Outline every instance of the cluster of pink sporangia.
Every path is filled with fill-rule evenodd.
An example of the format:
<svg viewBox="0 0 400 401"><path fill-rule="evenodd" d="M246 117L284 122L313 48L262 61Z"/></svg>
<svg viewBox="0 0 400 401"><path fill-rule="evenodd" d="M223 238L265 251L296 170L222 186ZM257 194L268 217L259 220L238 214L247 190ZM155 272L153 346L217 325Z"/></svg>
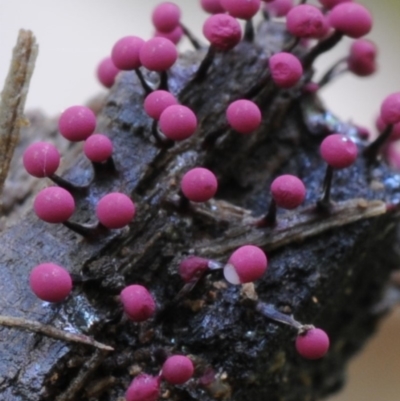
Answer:
<svg viewBox="0 0 400 401"><path fill-rule="evenodd" d="M199 281L204 275L220 269L222 269L225 278L230 284L237 285L252 283L262 277L266 272L268 265L267 257L262 249L253 245L245 245L234 251L225 264L220 263L216 261L192 255L182 260L179 266L179 273L184 282L190 287ZM322 330L309 325L304 325L284 315L272 308L266 307L262 302L258 302L255 309L267 318L290 325L296 329L298 333L296 340L296 349L301 356L307 359L318 359L323 357L327 352L329 348L329 339L326 333Z"/></svg>
<svg viewBox="0 0 400 401"><path fill-rule="evenodd" d="M136 208L130 197L122 193L110 193L101 198L96 206L96 215L98 219L98 223L91 226L85 226L69 221L75 210L75 201L73 195L88 189L90 183L85 186L77 186L55 174L59 166L61 158L57 149L53 144L45 142L37 142L30 145L23 154L23 164L28 173L37 178L48 177L59 186L46 187L40 191L35 198L33 207L36 214L40 219L48 223L62 223L71 229L84 236L89 236L102 230L117 229L124 227L131 222L135 214ZM93 165L94 175L101 169L112 174L115 169L112 157L113 147L111 140L105 135L100 133L94 133L96 126L96 117L90 109L84 106L73 106L66 109L59 118L59 132L68 140L74 142L84 141L84 153Z"/></svg>
<svg viewBox="0 0 400 401"><path fill-rule="evenodd" d="M141 401L158 400L160 393L160 386L162 379L173 385L182 385L192 378L194 371L194 367L192 362L187 356L181 355L174 355L167 358L158 376L153 376L146 374L141 374L134 378L126 393L126 401ZM43 263L32 269L30 276L30 286L35 295L42 300L49 302L60 302L65 300L70 294L72 290L73 281L68 271L64 268L53 263ZM126 315L129 319L135 322L142 322L147 320L154 314L156 306L153 298L146 288L140 285L131 285L124 288L120 294L120 300Z"/></svg>
<svg viewBox="0 0 400 401"><path fill-rule="evenodd" d="M293 39L286 49L271 56L266 65L267 79L272 80L278 89L284 90L299 86L306 93L314 92L337 76L346 71L362 76L371 75L376 69L376 46L362 37L370 31L372 24L371 14L362 5L350 0L320 0L320 7L304 4L294 5L293 0L201 0L202 8L211 15L204 24L203 33L210 43L208 52L192 79L202 79L212 65L215 54L230 51L242 40L242 28L237 19L246 20L245 40L252 40L252 19L260 9L266 18L286 17L286 26ZM97 70L98 79L105 87L112 87L119 71L135 71L145 91L143 109L153 122L153 134L156 145L165 149L194 135L199 128L195 113L177 100L169 90L168 71L176 62L178 55L176 45L185 34L197 49L199 43L181 22L181 11L175 3L165 2L155 8L152 18L156 31L154 38L147 41L135 36L124 37L115 44L109 57L102 61ZM30 145L23 157L26 170L35 177L48 177L59 186L43 189L35 198L34 209L39 218L50 223L62 223L84 236L89 236L102 230L117 229L129 225L135 214L135 205L127 195L118 192L105 195L96 205L97 225L83 226L69 221L75 210L74 194L89 187L76 186L55 174L60 164L60 154L52 144L41 142ZM233 285L251 283L261 278L267 270L268 260L263 250L249 243L235 250L227 261L223 263L192 255L183 260L179 267L179 274L189 287L196 283L206 274L221 269L227 282ZM72 106L62 114L59 121L59 132L70 141L85 141L84 153L92 163L95 176L97 171L116 172L112 157L113 145L105 134L95 134L96 118L91 110L82 106ZM155 401L159 396L162 379L173 385L180 385L191 379L194 373L193 363L187 356L175 355L167 359L158 376L141 374L134 379L126 393L127 401ZM358 148L350 138L340 133L332 133L323 140L320 146L320 153L327 166L322 193L315 210L329 212L332 205L330 198L332 177L335 170L350 167L358 157ZM308 359L322 358L329 349L329 338L322 329L302 324L259 301L255 309L265 317L293 326L297 330L296 349L301 356ZM306 188L301 179L292 175L285 174L275 178L270 187L271 199L268 211L256 224L274 229L277 225L277 208L291 210L301 206L306 196ZM31 289L40 299L50 302L60 302L66 299L72 291L73 282L67 270L53 263L43 263L33 269L30 276ZM383 148L387 155L393 150L384 143L400 138L400 92L389 96L382 104L379 125L380 136L365 149L363 155L371 164ZM218 191L218 181L213 172L203 167L196 167L184 173L180 183L180 195L189 202L208 202ZM229 101L226 110L226 127L242 135L250 135L261 126L262 113L258 105L246 97ZM156 302L146 287L133 283L121 291L120 300L126 316L134 322L140 323L152 318L156 311ZM318 83L306 81L303 72L320 54L334 46L344 35L356 39L351 46L349 55L337 62ZM300 42L309 51L300 59L290 52ZM156 85L145 79L143 69L159 73L159 79ZM365 139L370 135L360 128L359 135Z"/></svg>

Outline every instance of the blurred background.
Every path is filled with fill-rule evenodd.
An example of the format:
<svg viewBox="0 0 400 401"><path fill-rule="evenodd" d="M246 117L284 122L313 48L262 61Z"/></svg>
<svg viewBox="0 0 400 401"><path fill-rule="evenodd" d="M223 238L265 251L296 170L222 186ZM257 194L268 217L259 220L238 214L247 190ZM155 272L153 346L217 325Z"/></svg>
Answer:
<svg viewBox="0 0 400 401"><path fill-rule="evenodd" d="M133 34L149 39L153 33L150 17L153 7L162 0L0 0L0 87L2 87L8 68L12 49L20 28L33 30L41 47L27 103L27 109L39 108L49 115L55 115L71 105L84 103L90 98L103 90L95 78L95 70L99 61L110 53L112 46L120 37ZM329 108L343 119L374 129L374 122L382 99L391 92L400 90L400 0L361 0L373 13L375 21L373 32L367 37L379 44L379 72L372 77L360 79L350 75L345 75L332 85L325 88L321 94ZM350 364L348 384L342 393L329 399L332 401L398 401L400 397L400 381L397 376L400 371L400 309L396 308L382 324L377 334L368 344L363 352ZM184 22L200 37L202 24L206 15L200 8L197 0L174 0L182 9ZM350 41L344 40L336 49L320 59L317 66L320 73L326 70L335 60L347 54ZM189 46L184 42L182 49Z"/></svg>

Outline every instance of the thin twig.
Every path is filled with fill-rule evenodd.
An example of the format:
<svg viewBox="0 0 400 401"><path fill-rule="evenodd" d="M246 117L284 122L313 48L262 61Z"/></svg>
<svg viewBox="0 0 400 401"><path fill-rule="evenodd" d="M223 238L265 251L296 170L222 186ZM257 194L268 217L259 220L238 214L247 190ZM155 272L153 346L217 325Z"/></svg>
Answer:
<svg viewBox="0 0 400 401"><path fill-rule="evenodd" d="M56 399L56 401L72 401L76 400L79 393L86 385L89 379L98 368L106 355L98 349L87 362L83 366L76 377L72 381L66 390L60 395Z"/></svg>
<svg viewBox="0 0 400 401"><path fill-rule="evenodd" d="M0 195L7 177L11 161L15 148L19 141L20 131L22 127L28 125L28 122L23 115L25 103L28 92L31 77L33 73L35 62L38 52L38 47L34 36L31 31L20 30L19 33L16 46L14 48L11 62L9 70L1 96L0 105Z"/></svg>
<svg viewBox="0 0 400 401"><path fill-rule="evenodd" d="M46 336L68 342L75 342L83 344L90 345L101 350L106 351L112 351L115 350L111 347L102 343L96 341L90 337L82 334L69 333L62 330L49 325L43 324L37 321L28 320L23 318L19 318L1 315L0 316L0 326L5 326L20 329L27 330L33 332L40 333Z"/></svg>

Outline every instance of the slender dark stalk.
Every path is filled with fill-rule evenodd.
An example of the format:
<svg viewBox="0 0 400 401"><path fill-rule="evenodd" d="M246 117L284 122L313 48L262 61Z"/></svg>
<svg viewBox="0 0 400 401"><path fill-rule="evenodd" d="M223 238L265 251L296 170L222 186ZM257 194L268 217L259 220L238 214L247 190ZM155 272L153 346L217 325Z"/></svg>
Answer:
<svg viewBox="0 0 400 401"><path fill-rule="evenodd" d="M319 210L325 212L329 211L331 205L330 200L330 195L332 182L333 174L333 168L329 165L328 164L326 171L323 184L322 194L320 199L317 203L317 206Z"/></svg>
<svg viewBox="0 0 400 401"><path fill-rule="evenodd" d="M282 50L284 52L292 52L296 46L300 43L300 38L296 37L287 44Z"/></svg>
<svg viewBox="0 0 400 401"><path fill-rule="evenodd" d="M117 172L114 161L112 157L111 157L103 163L100 163L92 162L93 169L95 173L95 177L99 177L100 176L102 177L106 174L111 174L115 175Z"/></svg>
<svg viewBox="0 0 400 401"><path fill-rule="evenodd" d="M205 57L202 61L194 77L193 81L198 82L203 81L206 76L209 69L214 59L216 52L215 48L211 45L209 48L207 53Z"/></svg>
<svg viewBox="0 0 400 401"><path fill-rule="evenodd" d="M148 83L145 79L140 69L138 67L135 71L141 84L143 88L147 95L153 92L153 89Z"/></svg>
<svg viewBox="0 0 400 401"><path fill-rule="evenodd" d="M160 83L158 89L161 90L169 91L168 80L168 75L167 71L163 71L161 72L160 73Z"/></svg>
<svg viewBox="0 0 400 401"><path fill-rule="evenodd" d="M60 187L65 189L69 191L70 192L84 192L88 190L90 184L83 186L78 186L70 182L55 174L53 174L48 177L51 180Z"/></svg>
<svg viewBox="0 0 400 401"><path fill-rule="evenodd" d="M198 50L202 48L202 46L200 42L192 33L186 26L181 23L180 25L181 27L183 32L190 42L195 50Z"/></svg>
<svg viewBox="0 0 400 401"><path fill-rule="evenodd" d="M171 140L162 135L161 134L158 127L158 122L157 120L153 120L151 131L153 137L155 138L157 146L161 148L165 148L166 149L171 147L174 145L174 141Z"/></svg>
<svg viewBox="0 0 400 401"><path fill-rule="evenodd" d="M267 214L255 223L256 227L260 227L260 228L268 226L272 226L276 224L276 220L277 208L276 203L274 199L272 199L270 203L269 208Z"/></svg>
<svg viewBox="0 0 400 401"><path fill-rule="evenodd" d="M344 73L348 71L347 64L343 67L345 68L339 69L339 67L343 65L342 64L347 62L347 57L345 57L340 59L330 67L322 77L318 83L318 85L320 88L331 82L331 81Z"/></svg>
<svg viewBox="0 0 400 401"><path fill-rule="evenodd" d="M317 57L333 48L338 42L342 39L343 35L341 32L335 31L332 35L325 39L319 42L313 47L309 53L305 55L302 59L303 68L306 69L310 68L313 63Z"/></svg>
<svg viewBox="0 0 400 401"><path fill-rule="evenodd" d="M248 42L250 42L250 43L254 41L255 34L254 25L252 19L250 19L246 21L245 26L245 30L243 39Z"/></svg>
<svg viewBox="0 0 400 401"><path fill-rule="evenodd" d="M368 164L371 164L375 162L380 151L382 147L389 138L393 128L393 125L388 125L385 129L373 142L369 144L367 148L364 150L363 155L365 158Z"/></svg>
<svg viewBox="0 0 400 401"><path fill-rule="evenodd" d="M83 225L76 223L68 221L62 223L64 226L85 238L89 239L90 238L96 238L101 235L107 233L109 230L101 224L99 222L92 225Z"/></svg>

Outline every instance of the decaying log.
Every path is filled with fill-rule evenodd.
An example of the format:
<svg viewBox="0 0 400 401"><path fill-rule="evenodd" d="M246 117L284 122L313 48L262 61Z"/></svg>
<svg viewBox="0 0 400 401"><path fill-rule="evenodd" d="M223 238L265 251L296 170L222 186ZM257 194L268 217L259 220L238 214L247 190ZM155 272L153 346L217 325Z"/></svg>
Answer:
<svg viewBox="0 0 400 401"><path fill-rule="evenodd" d="M255 43L243 42L230 52L218 55L206 77L202 81L191 80L203 55L202 51L184 55L171 72L169 82L171 91L196 112L199 122L196 135L167 149L157 147L151 134L152 122L143 111L144 92L134 73L123 73L110 92L99 118L99 131L107 133L113 141L116 175L104 171L94 176L92 166L81 156L71 155L65 178L79 185L92 181L89 190L75 193L77 209L71 220L82 223L95 222L94 208L99 199L108 192L119 191L131 195L137 206L137 216L128 229L114 231L94 239L84 239L61 225L50 225L40 221L30 212L1 234L0 314L33 320L73 333L82 333L112 347L114 351L104 353L84 345L59 341L38 334L0 327L0 398L7 401L92 400L110 401L121 399L133 376L141 371L157 375L167 354L178 353L189 355L196 365L195 379L180 387L162 385L165 399L210 401L216 399L290 401L316 400L340 388L343 383L346 363L374 331L382 312L377 313L375 307L383 298L391 271L399 264L396 251L398 210L386 206L397 202L400 179L382 163L370 167L361 156L353 167L335 173L332 197L336 203L328 216L315 209L325 170L317 148L326 133L339 130L352 136L362 150L367 144L358 138L356 128L340 122L323 109L315 95L306 95L300 90L278 91L269 83L254 98L264 114L262 126L251 136L241 136L226 128L224 112L228 103L243 96L268 74L264 64L271 53L283 47L286 39L280 23L264 22ZM290 328L268 320L259 314L241 287L225 284L220 271L206 276L190 293L173 303L183 284L176 270L180 261L190 253L226 262L233 250L244 244L260 245L268 254L269 266L266 276L254 285L258 299L303 322L315 324L328 332L331 339L331 350L325 358L312 362L301 359L294 350L295 332ZM277 227L258 228L251 222L267 210L269 184L279 173L292 173L302 178L308 188L305 205L291 213L279 212ZM39 301L29 290L28 277L32 266L49 260L65 267L80 278L67 302L55 305ZM217 174L220 186L217 199L182 211L176 201L180 177L193 166L207 166ZM142 324L128 322L116 297L124 286L132 283L145 284L156 298L158 313L154 319ZM305 74L305 81L313 74L311 70Z"/></svg>

